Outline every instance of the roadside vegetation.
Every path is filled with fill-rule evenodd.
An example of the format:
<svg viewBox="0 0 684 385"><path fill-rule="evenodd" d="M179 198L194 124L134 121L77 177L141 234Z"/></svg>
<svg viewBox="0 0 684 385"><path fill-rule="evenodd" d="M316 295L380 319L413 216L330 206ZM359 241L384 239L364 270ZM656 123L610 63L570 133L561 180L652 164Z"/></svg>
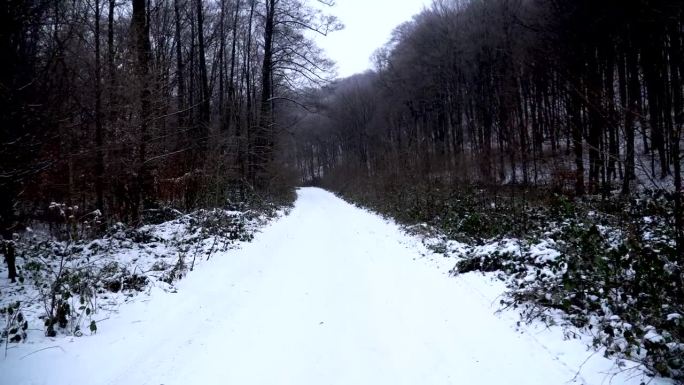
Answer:
<svg viewBox="0 0 684 385"><path fill-rule="evenodd" d="M474 272L489 273L506 282L508 289L501 301L502 308L517 308L520 312L522 322L540 322L564 327L568 338L578 337L582 334L592 336L594 348L601 349L606 356L641 364L655 375L684 380L684 264L677 248L672 221L674 206L672 194L661 190L644 190L627 197L621 195L572 197L555 190L520 186L452 188L434 181L427 183L400 184L413 187L392 188L391 183L381 186L365 183L338 190L344 198L392 218L405 225L408 231L428 231L435 240L428 245L435 251L455 259L452 275Z"/></svg>
<svg viewBox="0 0 684 385"><path fill-rule="evenodd" d="M0 270L0 340L4 349L11 348L10 344L43 337L80 336L98 332L98 322L109 317L123 303L133 300L141 293L146 293L155 288L174 293L176 282L184 277L198 265L213 257L225 257L227 251L252 240L254 233L271 220L285 213L294 201L294 193L276 203L257 199L228 205L222 208L196 210L185 214L173 208L159 209L144 226L129 226L122 223L115 223L103 232L98 225L100 218L98 212L82 213L77 207L54 203L49 208L53 221L36 221L13 240L17 255L16 262L17 276L15 284L6 279L7 270L4 265Z"/></svg>

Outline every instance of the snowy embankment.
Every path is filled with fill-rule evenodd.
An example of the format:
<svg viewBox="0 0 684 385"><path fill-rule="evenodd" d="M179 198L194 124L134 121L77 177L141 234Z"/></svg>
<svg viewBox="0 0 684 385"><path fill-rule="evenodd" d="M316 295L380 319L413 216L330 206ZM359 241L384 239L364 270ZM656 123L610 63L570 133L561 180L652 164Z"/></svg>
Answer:
<svg viewBox="0 0 684 385"><path fill-rule="evenodd" d="M87 338L62 337L33 340L9 349L0 364L3 384L166 384L491 384L638 384L643 380L638 371L618 368L613 361L587 350L581 338L565 341L561 328L517 324L518 314L511 310L499 312L499 297L506 287L490 276L472 273L452 277L448 274L455 261L430 251L419 237L406 235L398 226L351 205L322 190L309 188L299 190L299 197L291 214L269 225L248 244L237 250L219 252L176 284L178 291L152 287L148 296L140 296L101 321L97 333Z"/></svg>
<svg viewBox="0 0 684 385"><path fill-rule="evenodd" d="M113 226L104 234L94 239L88 236L88 229L92 229L93 221L83 223L73 220L76 208L53 204L55 210L65 221L30 229L14 237L17 253L18 278L16 284L9 281L5 263L0 265L0 344L5 352L16 347L15 343L62 335L79 337L97 332L99 321L107 319L109 314L117 311L120 305L133 301L142 292L148 292L153 287L172 292L176 290L174 283L216 252L230 250L251 239L254 233L271 219L283 213L266 204L261 210L232 211L223 209L201 210L185 215L178 212L173 214L179 218L162 223L135 228L129 228L120 223Z"/></svg>

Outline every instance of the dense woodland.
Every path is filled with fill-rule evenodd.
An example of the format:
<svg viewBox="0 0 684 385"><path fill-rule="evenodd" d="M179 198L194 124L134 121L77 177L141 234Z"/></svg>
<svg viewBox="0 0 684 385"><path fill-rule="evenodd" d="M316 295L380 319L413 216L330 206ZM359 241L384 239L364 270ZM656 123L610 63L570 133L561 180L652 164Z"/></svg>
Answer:
<svg viewBox="0 0 684 385"><path fill-rule="evenodd" d="M339 81L330 87L315 91L314 99L321 100L317 113L303 117L298 144L299 164L307 180L326 178L338 187L360 178L402 183L410 176L420 176L426 184L436 180L451 184L550 186L576 196L587 194L631 193L636 187L661 188L681 192L681 136L683 119L682 82L684 67L682 59L683 15L681 1L572 1L496 0L492 1L440 1L395 30L392 40L374 55L378 70ZM677 212L681 213L681 194L673 195ZM677 228L682 229L681 215L676 215Z"/></svg>
<svg viewBox="0 0 684 385"><path fill-rule="evenodd" d="M298 88L326 82L332 65L312 42L312 37L342 28L335 18L320 11L331 4L323 0L310 4L297 0L69 0L7 0L0 8L0 51L2 58L0 81L0 224L5 241L32 219L51 221L48 209L53 201L71 207L79 218L96 212L103 225L119 222L137 225L167 205L183 209L224 205L228 199L245 201L251 195L275 200L291 192L296 178L277 149L284 126L276 124L278 108L293 101L289 96ZM9 241L7 255L15 254Z"/></svg>

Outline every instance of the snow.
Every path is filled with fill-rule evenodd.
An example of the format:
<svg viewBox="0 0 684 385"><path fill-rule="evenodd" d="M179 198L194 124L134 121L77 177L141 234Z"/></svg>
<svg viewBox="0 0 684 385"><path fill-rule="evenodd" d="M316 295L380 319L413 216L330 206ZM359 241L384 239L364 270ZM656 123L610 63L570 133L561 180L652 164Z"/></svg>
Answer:
<svg viewBox="0 0 684 385"><path fill-rule="evenodd" d="M566 340L560 327L545 325L520 325L516 310L499 311L499 299L506 286L491 276L473 273L450 277L454 260L431 252L417 236L406 235L398 225L351 205L322 190L307 187L298 191L299 197L291 214L269 225L242 249L218 252L177 284L177 293L152 286L149 296L140 296L98 323L98 334L82 338L62 337L21 344L8 350L6 360L0 360L0 380L4 384L22 385L103 384L298 384L456 384L485 385L640 384L639 369L623 371L615 362L587 349L582 339ZM658 378L650 384L667 384Z"/></svg>
<svg viewBox="0 0 684 385"><path fill-rule="evenodd" d="M549 262L555 261L561 255L560 252L552 248L552 245L550 245L550 240L545 240L540 243L531 246L530 251L531 255L535 258L535 262L539 264L543 264Z"/></svg>
<svg viewBox="0 0 684 385"><path fill-rule="evenodd" d="M663 336L657 332L657 330L652 326L647 326L645 329L646 333L642 339L647 340L653 343L663 343L665 340Z"/></svg>

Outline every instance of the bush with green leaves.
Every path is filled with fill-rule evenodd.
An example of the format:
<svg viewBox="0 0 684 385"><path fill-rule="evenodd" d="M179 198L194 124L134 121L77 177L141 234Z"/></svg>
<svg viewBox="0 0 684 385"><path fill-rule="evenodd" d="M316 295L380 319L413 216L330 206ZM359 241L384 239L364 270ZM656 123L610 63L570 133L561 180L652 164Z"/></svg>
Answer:
<svg viewBox="0 0 684 385"><path fill-rule="evenodd" d="M25 341L27 337L28 321L22 312L21 302L17 301L0 308L0 315L4 316L6 320L4 327L0 331L0 343L4 342L17 343Z"/></svg>

